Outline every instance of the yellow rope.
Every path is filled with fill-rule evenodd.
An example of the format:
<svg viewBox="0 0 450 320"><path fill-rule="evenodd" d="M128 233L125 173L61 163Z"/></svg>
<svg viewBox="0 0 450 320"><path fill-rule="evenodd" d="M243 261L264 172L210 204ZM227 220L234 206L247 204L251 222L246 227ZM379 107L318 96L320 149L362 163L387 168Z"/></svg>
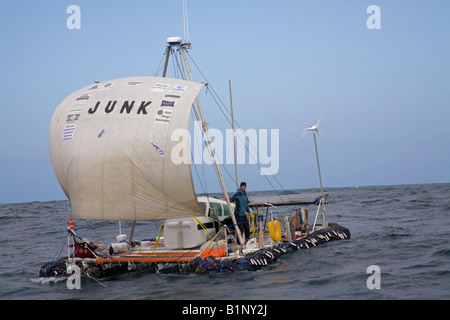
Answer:
<svg viewBox="0 0 450 320"><path fill-rule="evenodd" d="M153 249L154 251L157 246L160 240L162 233L164 229L164 225L163 223L160 229L160 233L154 246L153 245Z"/></svg>
<svg viewBox="0 0 450 320"><path fill-rule="evenodd" d="M197 218L193 216L191 217L197 221L197 222L207 234L209 237L209 233L207 231L206 225L205 227L204 224L197 219Z"/></svg>

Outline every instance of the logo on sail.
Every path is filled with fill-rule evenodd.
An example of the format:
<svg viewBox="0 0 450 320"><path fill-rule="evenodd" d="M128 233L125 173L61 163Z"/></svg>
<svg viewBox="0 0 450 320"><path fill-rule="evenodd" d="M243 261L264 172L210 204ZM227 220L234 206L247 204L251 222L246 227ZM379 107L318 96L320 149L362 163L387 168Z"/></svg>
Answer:
<svg viewBox="0 0 450 320"><path fill-rule="evenodd" d="M162 100L161 105L159 106L164 107L174 107L176 102L177 101Z"/></svg>
<svg viewBox="0 0 450 320"><path fill-rule="evenodd" d="M139 114L147 114L147 108L153 101L142 101L139 106L140 107L135 106L135 101L131 101L125 100L122 105L118 107L117 101L111 101L111 100L106 103L106 106L103 107L104 103L100 101L97 102L96 105L88 110L88 114L95 114L99 110L104 110L105 113L110 113L114 111L117 107L120 108L119 113L123 114L124 113L130 114L133 110L137 110L136 113Z"/></svg>
<svg viewBox="0 0 450 320"><path fill-rule="evenodd" d="M164 151L157 145L152 141L150 141L151 143L161 156L164 158Z"/></svg>
<svg viewBox="0 0 450 320"><path fill-rule="evenodd" d="M66 125L63 130L63 140L72 140L74 136L76 127L76 125L74 124L70 125Z"/></svg>
<svg viewBox="0 0 450 320"><path fill-rule="evenodd" d="M71 114L67 115L66 122L67 123L73 123L77 122L80 116L80 113L76 113L78 114Z"/></svg>
<svg viewBox="0 0 450 320"><path fill-rule="evenodd" d="M168 108L161 108L157 111L155 119L156 122L164 122L169 123L170 119L172 115L173 109L174 108L170 107Z"/></svg>

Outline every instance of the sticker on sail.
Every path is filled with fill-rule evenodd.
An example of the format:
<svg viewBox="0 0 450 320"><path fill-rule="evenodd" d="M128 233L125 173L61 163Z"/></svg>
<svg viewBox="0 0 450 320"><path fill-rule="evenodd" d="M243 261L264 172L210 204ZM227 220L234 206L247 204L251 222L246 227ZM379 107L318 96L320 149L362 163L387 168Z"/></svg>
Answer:
<svg viewBox="0 0 450 320"><path fill-rule="evenodd" d="M174 107L176 102L177 101L163 100L162 101L160 106L163 107Z"/></svg>
<svg viewBox="0 0 450 320"><path fill-rule="evenodd" d="M104 133L105 129L106 128L102 128L97 135L97 137L99 137L100 138L103 133Z"/></svg>
<svg viewBox="0 0 450 320"><path fill-rule="evenodd" d="M189 86L183 85L174 85L169 91L169 93L173 93L181 95L189 88Z"/></svg>
<svg viewBox="0 0 450 320"><path fill-rule="evenodd" d="M76 113L78 114L71 114L67 115L66 122L67 123L73 123L77 122L80 116L80 113Z"/></svg>
<svg viewBox="0 0 450 320"><path fill-rule="evenodd" d="M162 108L158 109L157 114L156 112L155 122L162 122L169 123L173 110L173 108L171 107Z"/></svg>
<svg viewBox="0 0 450 320"><path fill-rule="evenodd" d="M83 110L84 106L84 104L79 104L77 103L73 105L69 110L69 112L73 113L76 112L81 112Z"/></svg>
<svg viewBox="0 0 450 320"><path fill-rule="evenodd" d="M181 97L180 95L174 94L167 94L163 97L168 98L173 98L177 99Z"/></svg>
<svg viewBox="0 0 450 320"><path fill-rule="evenodd" d="M72 125L66 125L64 128L63 132L63 136L62 140L64 141L68 140L72 140L74 136L76 125L74 124L70 124Z"/></svg>
<svg viewBox="0 0 450 320"><path fill-rule="evenodd" d="M130 86L138 86L142 83L139 81L129 81L128 84Z"/></svg>
<svg viewBox="0 0 450 320"><path fill-rule="evenodd" d="M164 151L160 148L152 141L150 141L151 143L161 156L164 158Z"/></svg>
<svg viewBox="0 0 450 320"><path fill-rule="evenodd" d="M83 94L78 97L77 97L76 101L84 101L89 99L91 94L89 93L83 93Z"/></svg>
<svg viewBox="0 0 450 320"><path fill-rule="evenodd" d="M168 87L169 89L170 84L160 83L155 83L151 89L149 90L152 92L164 92Z"/></svg>
<svg viewBox="0 0 450 320"><path fill-rule="evenodd" d="M99 90L111 88L110 87L114 84L109 82L109 83L102 84L98 83L96 83L91 87L87 90Z"/></svg>

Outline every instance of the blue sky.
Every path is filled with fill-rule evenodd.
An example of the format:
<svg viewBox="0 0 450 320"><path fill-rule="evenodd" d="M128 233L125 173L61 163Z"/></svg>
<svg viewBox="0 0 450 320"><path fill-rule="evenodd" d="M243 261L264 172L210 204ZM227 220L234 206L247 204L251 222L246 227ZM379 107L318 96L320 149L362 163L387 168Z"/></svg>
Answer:
<svg viewBox="0 0 450 320"><path fill-rule="evenodd" d="M280 169L275 177L285 189L318 187L318 183L312 134L301 138L305 123L314 123L323 114L320 130L323 139L318 144L324 187L333 187L450 182L450 24L448 20L450 2L444 0L424 1L347 0L217 1L196 0L188 2L190 40L194 44L190 54L225 103L229 103L228 78L232 80L235 115L242 129L280 129ZM53 111L67 95L95 81L155 74L165 48L165 39L170 36L183 36L182 0L160 1L17 1L3 2L0 17L1 112L0 123L0 203L58 200L65 199L53 172L48 153L48 132ZM258 169L239 166L239 180L246 180L250 190L272 189ZM81 8L81 30L67 29L67 7L74 4ZM368 30L366 20L371 16L366 11L369 5L378 5L381 11L381 30ZM210 126L220 128L225 123L219 110L207 102L204 107ZM234 191L234 183L226 177L228 190ZM208 191L219 191L218 184L211 183ZM193 74L196 79L203 81L199 74Z"/></svg>

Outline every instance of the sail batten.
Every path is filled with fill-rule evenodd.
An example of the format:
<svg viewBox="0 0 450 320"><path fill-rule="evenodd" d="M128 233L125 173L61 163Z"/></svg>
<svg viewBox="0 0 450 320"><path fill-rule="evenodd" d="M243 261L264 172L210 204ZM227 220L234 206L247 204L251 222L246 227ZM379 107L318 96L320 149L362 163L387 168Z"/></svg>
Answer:
<svg viewBox="0 0 450 320"><path fill-rule="evenodd" d="M58 106L52 118L49 137L50 156L55 173L61 186L71 203L74 216L85 219L108 220L155 220L196 215L200 213L192 181L190 164L175 164L171 158L171 150L179 141L171 141L171 134L178 129L187 129L193 101L204 84L175 79L152 77L133 77L95 83L79 90L70 95Z"/></svg>

